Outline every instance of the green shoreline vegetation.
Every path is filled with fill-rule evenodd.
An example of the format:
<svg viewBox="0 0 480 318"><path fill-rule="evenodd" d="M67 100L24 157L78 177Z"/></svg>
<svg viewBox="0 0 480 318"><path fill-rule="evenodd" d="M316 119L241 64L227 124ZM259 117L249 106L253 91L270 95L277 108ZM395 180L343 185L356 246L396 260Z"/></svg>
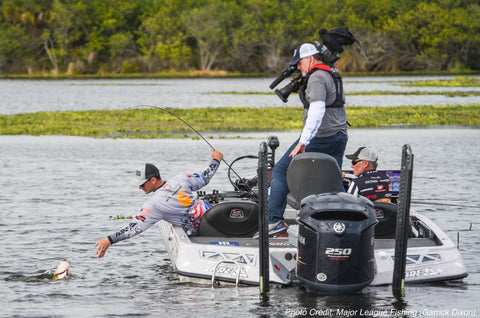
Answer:
<svg viewBox="0 0 480 318"><path fill-rule="evenodd" d="M0 135L60 135L102 138L140 138L144 139L161 138L199 138L190 129L179 120L173 116L156 108L142 108L125 110L64 111L28 113L0 116ZM166 109L186 121L195 128L206 127L201 133L234 133L258 131L286 131L302 129L302 107L279 107L257 108L235 107L222 107L220 108ZM423 106L373 107L347 107L348 118L353 128L375 128L445 126L464 126L476 128L480 126L480 103L469 105Z"/></svg>
<svg viewBox="0 0 480 318"><path fill-rule="evenodd" d="M246 78L275 77L279 75L280 69L276 71L260 72L248 72L217 70L200 71L196 70L186 71L170 70L151 73L140 72L130 73L106 73L84 74L75 74L42 72L23 74L25 73L0 73L0 79L21 80L33 80L37 79L46 80L68 80L125 79L167 79L190 78ZM472 82L467 82L474 85L456 84L457 78L469 78L472 76L478 76L479 71L464 70L460 71L456 70L448 71L427 71L423 70L419 71L397 71L341 71L342 75L351 77L350 83L356 82L353 78L367 76L372 78L371 82L378 82L374 77L383 76L387 77L400 76L457 76L456 78L448 80L436 81L417 81L419 82L403 81L408 86L417 86L410 84L421 83L421 86L480 86L480 80L478 77ZM383 78L380 82L384 82Z"/></svg>
<svg viewBox="0 0 480 318"><path fill-rule="evenodd" d="M154 74L169 70L188 73L192 71L201 73L215 71L247 73L277 73L287 65L295 48L302 42L322 41L318 30L348 27L360 43L345 47L337 67L343 72L406 72L410 71L465 72L480 70L480 25L478 0L418 0L384 1L373 0L351 1L326 0L320 1L301 0L289 1L280 0L264 1L253 0L165 1L126 0L93 1L89 0L1 0L0 5L0 74L25 74L35 76L60 76L119 74Z"/></svg>

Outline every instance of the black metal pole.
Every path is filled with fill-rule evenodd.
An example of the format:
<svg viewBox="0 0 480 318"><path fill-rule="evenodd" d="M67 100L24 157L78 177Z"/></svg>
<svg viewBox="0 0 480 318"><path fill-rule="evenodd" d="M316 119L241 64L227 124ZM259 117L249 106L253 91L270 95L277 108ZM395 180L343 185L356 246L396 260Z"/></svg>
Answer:
<svg viewBox="0 0 480 318"><path fill-rule="evenodd" d="M402 157L400 183L400 188L398 202L398 209L395 242L394 267L393 275L392 290L394 296L398 298L404 297L405 272L407 251L408 239L408 234L411 229L409 220L410 216L411 189L412 185L413 167L413 162L414 156L409 145L404 145L402 151Z"/></svg>
<svg viewBox="0 0 480 318"><path fill-rule="evenodd" d="M267 165L268 159L267 146L265 142L261 143L258 158L258 167L257 174L258 174L259 206L259 279L260 293L263 297L269 290L269 249L268 226L268 210L267 206L268 198L268 171Z"/></svg>

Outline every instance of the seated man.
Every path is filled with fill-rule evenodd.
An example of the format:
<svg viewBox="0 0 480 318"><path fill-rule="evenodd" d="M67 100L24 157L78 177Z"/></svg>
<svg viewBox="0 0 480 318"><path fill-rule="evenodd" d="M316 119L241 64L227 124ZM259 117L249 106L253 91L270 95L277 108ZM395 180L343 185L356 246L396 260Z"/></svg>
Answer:
<svg viewBox="0 0 480 318"><path fill-rule="evenodd" d="M359 147L355 153L346 156L346 158L351 159L351 166L353 170L353 176L344 175L344 178L349 180L350 182L347 192L348 193L356 195L361 195L373 201L382 200L389 200L391 197L391 186L389 177L385 173L376 171L378 157L375 151L366 147Z"/></svg>

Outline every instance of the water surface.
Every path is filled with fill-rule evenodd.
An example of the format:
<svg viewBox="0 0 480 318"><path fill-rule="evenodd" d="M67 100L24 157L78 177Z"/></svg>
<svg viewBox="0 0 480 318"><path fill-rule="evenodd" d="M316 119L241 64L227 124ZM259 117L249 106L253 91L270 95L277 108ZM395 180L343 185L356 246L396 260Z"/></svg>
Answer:
<svg viewBox="0 0 480 318"><path fill-rule="evenodd" d="M16 80L0 79L0 114L9 114L44 111L72 110L123 109L137 105L153 105L161 107L186 108L239 106L244 107L259 107L300 106L299 98L295 95L290 96L288 103L284 104L268 87L274 78L236 78L206 79L144 79L66 80ZM371 77L344 77L344 89L347 95L347 106L394 106L417 105L455 105L480 103L480 96L451 97L442 95L352 95L348 96L349 92L374 91L436 92L457 91L480 91L479 87L471 88L406 87L401 85L412 81L450 79L455 76L393 76ZM224 92L263 92L272 94L216 94ZM289 83L287 79L276 87L280 88Z"/></svg>
<svg viewBox="0 0 480 318"><path fill-rule="evenodd" d="M476 192L480 162L478 158L480 129L351 129L347 153L353 152L357 147L367 145L378 150L381 169L399 169L402 145L411 144L414 154L413 208L432 218L455 242L460 232L460 247L469 275L463 283L407 285L405 298L401 302L393 297L390 287L371 287L356 295L342 296L319 296L296 289L272 287L268 300L261 302L257 287L239 287L225 286L211 288L208 280L203 284L183 282L174 272L157 228L153 227L140 235L112 246L104 259L96 259L94 243L114 231L129 220L112 220L112 216L130 216L135 214L146 197L131 180L134 169L146 162L157 164L164 179L179 173L201 171L209 161L210 150L203 140L143 140L99 139L57 136L0 136L0 203L2 243L0 247L0 317L167 317L319 317L324 310L334 310L328 317L347 317L349 312L364 313L363 317L435 317L434 313L448 311L451 317L454 310L476 310L475 316L479 316L480 278L480 264L478 243L480 239L478 215L480 200ZM268 133L244 134L238 139L233 135L214 136L211 143L225 154L225 159L229 162L241 155L257 153L260 142L266 139ZM62 258L72 262L72 278L55 282L49 277ZM231 189L226 176L226 168L223 164L206 190ZM248 160L233 166L243 177L255 174L256 162ZM298 133L275 133L280 139L279 157ZM366 310L372 310L371 315L365 315Z"/></svg>

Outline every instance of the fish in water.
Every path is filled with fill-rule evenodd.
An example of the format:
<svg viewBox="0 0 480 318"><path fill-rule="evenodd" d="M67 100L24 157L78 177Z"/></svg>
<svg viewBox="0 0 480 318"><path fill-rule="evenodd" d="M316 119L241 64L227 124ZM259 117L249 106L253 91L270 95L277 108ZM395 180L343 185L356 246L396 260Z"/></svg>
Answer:
<svg viewBox="0 0 480 318"><path fill-rule="evenodd" d="M59 279L68 278L69 274L70 267L71 265L69 261L68 260L64 260L60 262L57 268L54 273L53 279L55 280Z"/></svg>

